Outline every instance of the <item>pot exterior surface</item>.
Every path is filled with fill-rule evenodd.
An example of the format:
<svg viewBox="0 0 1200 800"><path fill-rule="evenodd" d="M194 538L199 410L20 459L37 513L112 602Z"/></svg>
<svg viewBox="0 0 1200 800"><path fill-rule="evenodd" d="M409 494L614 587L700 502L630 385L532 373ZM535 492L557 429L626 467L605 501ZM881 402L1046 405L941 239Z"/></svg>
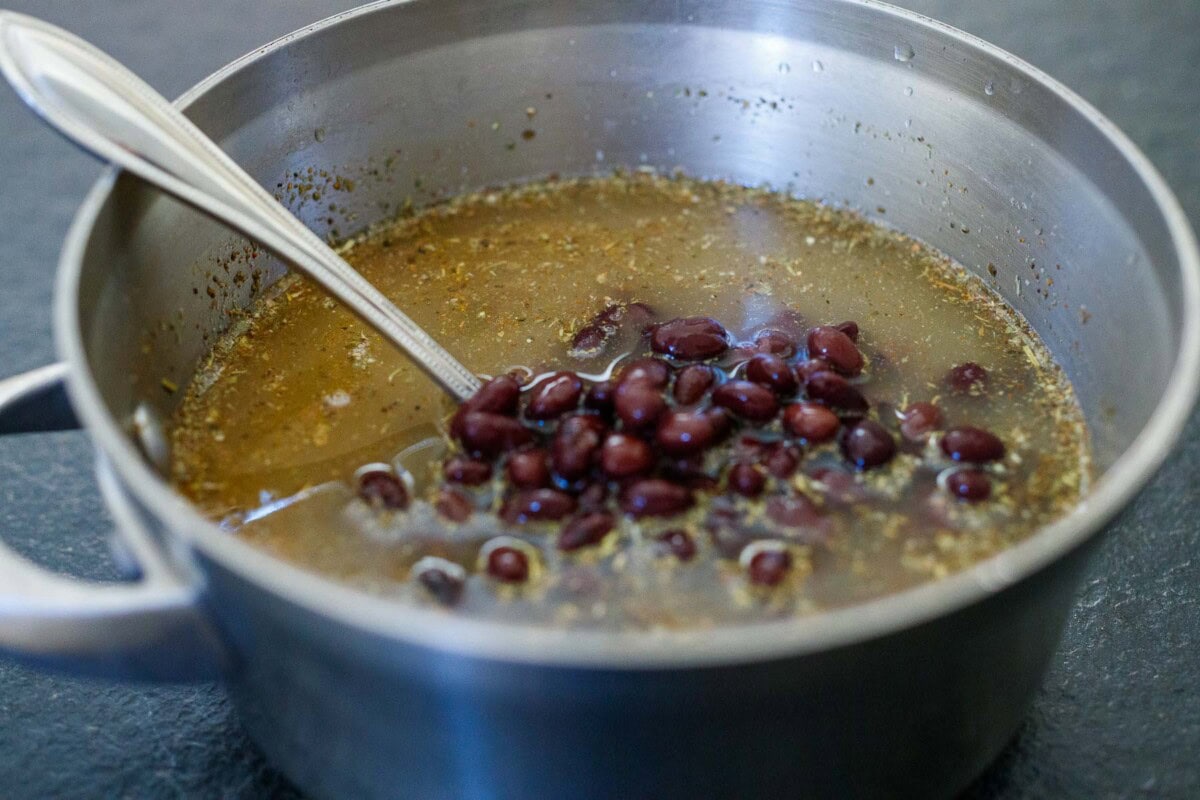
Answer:
<svg viewBox="0 0 1200 800"><path fill-rule="evenodd" d="M251 594L237 577L213 573L212 598L243 665L230 678L231 693L249 732L271 761L316 797L545 798L950 797L963 789L1000 751L1019 725L1057 643L1086 554L1078 551L1050 569L986 601L925 625L847 648L776 661L691 670L591 670L504 664L428 651L366 637L301 614L270 596Z"/></svg>
<svg viewBox="0 0 1200 800"><path fill-rule="evenodd" d="M1014 731L1057 640L1089 537L1145 479L1173 439L1195 386L1178 384L1179 365L1195 361L1194 243L1174 218L1174 203L1108 124L1043 76L972 38L876 3L841 0L689 2L417 1L377 4L287 39L225 70L185 98L189 115L317 231L335 236L461 191L547 175L652 167L775 187L854 208L923 240L976 271L1029 320L1072 378L1091 425L1100 482L1082 513L1025 543L1026 562L1003 556L956 584L979 602L965 605L936 587L880 604L880 609L915 608L912 624L882 623L892 611L861 611L841 639L825 625L821 647L797 633L771 643L765 633L714 634L703 657L622 664L623 639L588 664L569 636L513 658L503 629L488 634L486 653L454 640L455 620L363 599L268 559L202 521L161 483L162 451L144 440L167 424L180 397L162 390L164 378L183 387L210 345L284 269L201 216L123 176L95 192L68 244L58 319L77 408L161 545L192 576L232 655L226 674L255 741L303 788L326 797L949 796L982 769Z"/></svg>

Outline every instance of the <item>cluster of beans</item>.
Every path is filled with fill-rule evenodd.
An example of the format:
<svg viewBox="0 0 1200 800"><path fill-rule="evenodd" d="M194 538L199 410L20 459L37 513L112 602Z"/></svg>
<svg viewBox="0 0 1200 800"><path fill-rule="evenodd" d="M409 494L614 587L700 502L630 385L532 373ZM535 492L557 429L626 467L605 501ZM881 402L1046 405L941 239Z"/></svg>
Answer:
<svg viewBox="0 0 1200 800"><path fill-rule="evenodd" d="M806 448L835 442L849 469L866 472L889 463L901 447L921 448L943 423L941 410L931 402L915 402L899 412L898 436L868 416L870 404L861 391L865 360L857 345L859 330L855 322L811 328L801 344L781 331L763 330L751 342L733 345L724 326L708 317L688 317L646 327L645 335L652 354L630 360L614 378L590 384L568 370L547 375L525 388L511 374L492 378L456 411L448 426L457 451L444 461L436 508L445 519L462 522L476 510L464 487L482 486L502 474L503 499L497 514L509 526L551 521L559 523L557 547L564 552L596 545L615 529L619 513L635 517L671 517L691 509L703 492L757 499L768 489L768 475L783 483L799 469ZM986 500L991 494L990 478L979 466L1004 457L1001 439L983 429L966 426L944 430L939 443L946 458L964 465L944 476L943 489L966 503ZM778 585L793 567L788 549L757 541L728 554L738 556L752 584ZM502 536L481 555L481 568L501 583L522 583L530 577L530 555L515 541ZM765 515L781 527L810 525L819 512L802 493L787 491L768 498ZM360 494L372 504L392 509L408 506L405 484L389 472L377 471L360 476ZM987 371L968 362L952 369L945 379L952 392L979 393L987 388ZM435 596L446 601L460 582L449 564L420 571L419 578ZM698 551L690 532L678 527L660 534L661 548L684 562ZM705 454L732 441L721 453L721 476L715 477L703 468Z"/></svg>

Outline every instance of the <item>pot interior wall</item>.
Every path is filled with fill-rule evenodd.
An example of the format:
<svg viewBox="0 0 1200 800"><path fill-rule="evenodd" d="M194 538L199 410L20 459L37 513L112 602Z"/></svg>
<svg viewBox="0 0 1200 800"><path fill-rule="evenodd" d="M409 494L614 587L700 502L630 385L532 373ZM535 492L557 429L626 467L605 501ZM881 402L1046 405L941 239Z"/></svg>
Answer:
<svg viewBox="0 0 1200 800"><path fill-rule="evenodd" d="M1179 343L1178 268L1164 224L1131 167L1088 120L1008 63L938 29L897 17L887 9L840 2L594 3L469 0L450 4L421 1L377 7L248 62L191 104L188 114L319 232L337 237L416 205L466 190L541 176L648 167L773 186L854 209L926 241L982 276L1032 323L1073 380L1091 423L1099 467L1110 465L1142 428L1164 390ZM92 370L116 418L130 421L138 406L165 420L207 347L282 270L281 266L195 213L123 177L101 211L87 249L79 301Z"/></svg>

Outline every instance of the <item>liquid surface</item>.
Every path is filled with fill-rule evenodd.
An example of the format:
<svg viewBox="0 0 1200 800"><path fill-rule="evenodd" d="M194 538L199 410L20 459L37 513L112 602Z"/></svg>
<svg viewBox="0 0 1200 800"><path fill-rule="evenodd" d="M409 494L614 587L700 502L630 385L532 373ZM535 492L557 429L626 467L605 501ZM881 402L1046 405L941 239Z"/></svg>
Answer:
<svg viewBox="0 0 1200 800"><path fill-rule="evenodd" d="M456 613L499 620L579 627L673 628L728 624L806 613L868 599L950 574L1019 541L1071 509L1087 486L1087 434L1069 385L1025 323L964 271L916 242L848 214L763 191L677 178L635 175L556 182L464 197L370 232L346 247L349 261L471 369L492 376L518 366L528 376L562 368L604 377L615 358L639 346L640 329L623 328L594 355L571 349L575 336L608 307L642 303L657 322L699 314L722 321L736 345L769 328L801 342L811 326L856 320L866 367L852 381L872 405L866 416L894 434L901 450L884 466L857 472L834 442L804 446L801 468L787 478L767 477L769 492L805 497L820 514L820 534L764 531L793 558L785 579L767 588L748 579L746 564L711 527L715 500L734 508L743 530L758 531L764 503L725 492L732 451L703 465L718 487L681 515L665 518L622 516L600 545L567 552L555 546L562 522L502 523L492 514L505 500L502 460L492 478L465 493L479 511L462 523L448 521L432 504L442 482L442 460L455 445L443 434L453 407L423 374L303 278L289 278L216 348L189 388L173 432L173 478L177 488L232 532L285 559L378 593L433 607L446 601L412 570L430 555L461 567L465 585L450 598ZM963 502L945 487L953 465L938 448L942 433L914 445L900 434L901 412L915 402L934 402L949 426L987 427L1004 441L1005 457L978 467L990 480L991 496L983 502ZM356 496L356 472L372 462L390 466L407 479L414 501L407 511L387 512ZM529 579L514 585L489 577L487 560L499 537L529 556ZM959 393L947 385L947 371L970 361L986 368L987 384ZM695 545L695 556L682 561L658 540L668 530L683 530ZM767 441L786 437L777 420L755 434Z"/></svg>

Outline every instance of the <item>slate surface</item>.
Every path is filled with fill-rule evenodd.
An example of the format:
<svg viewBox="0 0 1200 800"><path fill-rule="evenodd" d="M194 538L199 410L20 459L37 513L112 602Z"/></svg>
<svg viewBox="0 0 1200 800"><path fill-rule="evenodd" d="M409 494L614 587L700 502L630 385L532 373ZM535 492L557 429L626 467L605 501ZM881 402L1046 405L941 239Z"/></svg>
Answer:
<svg viewBox="0 0 1200 800"><path fill-rule="evenodd" d="M1200 500L1200 419L1193 418L1183 446L1129 511L1096 557L1053 668L1021 733L1003 757L966 795L970 798L1196 797L1200 789L1200 528L1195 519ZM0 659L0 795L12 799L60 797L296 797L296 791L263 761L241 731L221 688L211 685L145 687L113 684L42 674ZM1200 1L1179 0L907 0L903 4L994 41L1062 79L1108 114L1147 152L1174 187L1194 222L1200 216ZM14 373L52 360L48 305L57 250L77 204L99 168L49 133L5 90L0 92L0 374ZM173 96L228 60L281 34L355 4L342 0L215 0L194 4L131 0L8 0L6 6L37 14L86 35ZM81 433L0 439L0 530L17 548L59 569L97 578L112 576L102 537L108 520L92 483L90 448Z"/></svg>

